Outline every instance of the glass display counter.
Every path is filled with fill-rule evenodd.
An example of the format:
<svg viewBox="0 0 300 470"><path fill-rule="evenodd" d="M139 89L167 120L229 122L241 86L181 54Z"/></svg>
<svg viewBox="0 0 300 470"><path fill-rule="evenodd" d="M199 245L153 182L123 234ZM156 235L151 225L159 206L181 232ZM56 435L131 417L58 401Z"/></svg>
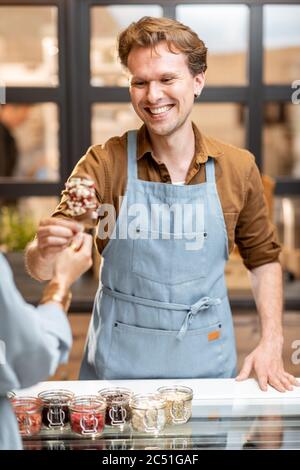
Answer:
<svg viewBox="0 0 300 470"><path fill-rule="evenodd" d="M102 388L109 386L123 386L131 389L135 393L147 393L155 391L160 386L179 384L191 387L195 393L192 403L192 417L187 423L167 425L159 434L133 431L130 423L126 423L121 431L119 427L105 426L102 436L94 437L76 435L69 426L61 430L43 428L38 435L23 438L24 449L31 450L127 450L192 450L217 449L221 450L254 449L300 449L300 388L295 388L292 392L280 393L271 388L266 392L260 391L255 381L251 379L241 383L228 379L196 380L156 380L134 381L45 382L29 389L31 395L36 395L43 390L64 387L78 395L89 393L94 394ZM21 396L28 394L28 389L20 392Z"/></svg>

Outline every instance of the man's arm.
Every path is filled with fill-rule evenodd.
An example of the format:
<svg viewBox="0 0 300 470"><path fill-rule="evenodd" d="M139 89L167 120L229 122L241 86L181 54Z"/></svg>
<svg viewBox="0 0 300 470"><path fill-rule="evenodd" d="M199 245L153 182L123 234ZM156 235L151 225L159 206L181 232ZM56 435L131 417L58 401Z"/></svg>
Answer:
<svg viewBox="0 0 300 470"><path fill-rule="evenodd" d="M281 266L279 262L272 262L258 267L250 271L250 276L253 294L258 312L260 317L261 325L261 339L268 342L274 340L283 343L282 321L283 301L283 293L282 270Z"/></svg>
<svg viewBox="0 0 300 470"><path fill-rule="evenodd" d="M25 261L28 272L31 276L40 281L48 280L52 278L53 274L53 268L57 254L63 251L71 242L75 243L80 248L82 241L82 236L83 226L79 223L61 218L56 218L52 217L41 221L34 241L28 245L25 255Z"/></svg>
<svg viewBox="0 0 300 470"><path fill-rule="evenodd" d="M256 268L250 271L250 275L253 293L260 319L261 327L261 338L257 347L246 358L242 369L236 380L245 380L250 374L253 369L257 376L260 388L265 391L268 383L279 391L292 390L292 385L297 385L296 379L290 374L285 372L282 359L283 338L282 323L283 297L282 272L281 266L279 262L273 262Z"/></svg>
<svg viewBox="0 0 300 470"><path fill-rule="evenodd" d="M38 228L36 238L28 247L25 254L25 260L29 274L36 279L40 281L51 279L56 256L59 253L72 243L74 243L79 247L81 246L83 226L85 222L91 223L91 217L88 213L78 219L78 223L70 218L66 212L66 201L68 197L68 191L63 191L61 200L52 217L42 220ZM107 150L105 150L99 145L90 148L82 159L77 164L70 177L85 178L91 178L95 184L96 195L100 205L103 200L105 191L105 177L106 171L103 165L103 161L107 154Z"/></svg>
<svg viewBox="0 0 300 470"><path fill-rule="evenodd" d="M245 179L245 195L243 208L239 215L236 231L236 241L245 265L250 273L252 289L261 323L261 338L257 347L246 358L237 380L243 380L249 377L252 370L255 372L261 389L266 391L268 383L280 391L290 390L297 382L292 375L285 372L282 359L283 341L282 323L283 295L282 270L278 260L280 251L280 246L277 239L275 228L270 219L264 194L264 189L259 171L254 158L250 153L251 160L249 166L246 165L247 171Z"/></svg>

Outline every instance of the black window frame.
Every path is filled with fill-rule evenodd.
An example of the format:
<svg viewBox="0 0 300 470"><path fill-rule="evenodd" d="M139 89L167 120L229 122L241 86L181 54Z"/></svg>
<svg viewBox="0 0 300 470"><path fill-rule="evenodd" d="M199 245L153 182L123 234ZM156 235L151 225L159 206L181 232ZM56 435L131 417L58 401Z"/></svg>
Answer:
<svg viewBox="0 0 300 470"><path fill-rule="evenodd" d="M66 2L58 0L14 0L8 1L0 0L0 7L4 6L11 7L24 7L28 6L43 7L57 7L57 29L59 53L58 56L58 76L59 82L57 87L47 86L40 87L36 86L20 86L16 87L6 86L6 103L28 103L30 104L50 102L56 104L58 108L59 130L59 181L55 182L45 181L10 181L5 178L1 178L0 183L0 196L5 196L5 199L13 199L21 197L34 196L58 196L72 168L69 156L69 149L71 130L67 120L68 112L68 93L67 82L68 66L66 61L67 41L67 19Z"/></svg>

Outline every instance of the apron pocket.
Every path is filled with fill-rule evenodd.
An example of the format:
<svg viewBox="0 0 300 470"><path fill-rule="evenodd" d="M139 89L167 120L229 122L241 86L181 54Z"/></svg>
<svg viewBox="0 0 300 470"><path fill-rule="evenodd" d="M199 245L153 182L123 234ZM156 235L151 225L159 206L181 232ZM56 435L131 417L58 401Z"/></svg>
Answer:
<svg viewBox="0 0 300 470"><path fill-rule="evenodd" d="M210 378L222 376L226 366L223 360L223 350L222 327L221 323L217 323L208 327L188 331L181 341L176 338L178 331L163 330L133 326L118 322L114 322L110 354L105 369L105 379L177 378Z"/></svg>
<svg viewBox="0 0 300 470"><path fill-rule="evenodd" d="M187 282L196 279L206 277L206 244L207 232L201 232L178 235L139 230L141 237L133 240L132 268L132 272L144 278L167 285L170 285Z"/></svg>

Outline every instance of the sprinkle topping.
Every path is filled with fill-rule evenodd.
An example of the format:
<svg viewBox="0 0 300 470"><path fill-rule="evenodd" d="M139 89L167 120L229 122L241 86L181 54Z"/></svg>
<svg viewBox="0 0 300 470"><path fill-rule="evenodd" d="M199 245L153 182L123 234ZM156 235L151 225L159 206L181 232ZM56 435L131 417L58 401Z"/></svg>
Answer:
<svg viewBox="0 0 300 470"><path fill-rule="evenodd" d="M73 177L65 185L67 191L68 199L66 200L67 208L67 214L74 217L83 215L89 211L91 211L91 219L97 219L98 217L97 211L98 205L96 195L94 182L90 179L86 178L77 178Z"/></svg>

